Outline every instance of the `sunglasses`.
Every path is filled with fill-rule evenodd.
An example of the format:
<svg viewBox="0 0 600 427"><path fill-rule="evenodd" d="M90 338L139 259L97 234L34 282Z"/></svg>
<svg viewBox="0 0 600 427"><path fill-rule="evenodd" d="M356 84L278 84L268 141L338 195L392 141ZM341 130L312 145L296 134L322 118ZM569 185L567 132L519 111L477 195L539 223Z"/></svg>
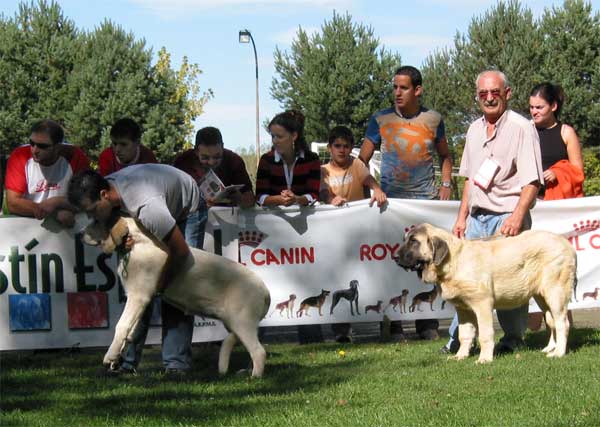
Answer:
<svg viewBox="0 0 600 427"><path fill-rule="evenodd" d="M53 145L54 144L38 143L33 141L30 138L29 143L31 147L36 147L42 150L46 150L51 148Z"/></svg>
<svg viewBox="0 0 600 427"><path fill-rule="evenodd" d="M502 95L502 91L498 89L493 89L495 90L483 90L478 92L476 98L483 101L489 98L487 97L490 96L494 99L499 99Z"/></svg>

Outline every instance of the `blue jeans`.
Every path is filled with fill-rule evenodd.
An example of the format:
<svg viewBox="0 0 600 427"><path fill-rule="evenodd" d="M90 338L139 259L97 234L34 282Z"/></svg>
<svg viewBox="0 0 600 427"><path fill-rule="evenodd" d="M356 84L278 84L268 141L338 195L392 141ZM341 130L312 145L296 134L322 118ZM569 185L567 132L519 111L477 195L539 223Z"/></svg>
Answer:
<svg viewBox="0 0 600 427"><path fill-rule="evenodd" d="M194 316L186 314L180 310L162 301L161 302L162 332L162 354L163 366L167 369L176 369L187 370L191 369L192 359L192 351L191 347L194 324ZM152 312L152 303L148 305L137 327L132 341L128 346L123 361L122 366L127 369L137 368L141 360L142 352L146 339ZM178 224L180 231L186 230L186 222ZM187 240L186 234L186 242L191 246L193 245ZM202 231L202 239L204 234Z"/></svg>
<svg viewBox="0 0 600 427"><path fill-rule="evenodd" d="M208 208L204 200L201 198L197 211L189 215L185 223L185 229L184 233L186 241L190 247L202 249L203 247L205 231L208 215Z"/></svg>
<svg viewBox="0 0 600 427"><path fill-rule="evenodd" d="M513 350L522 340L527 326L528 318L528 304L514 309L506 310L496 310L497 314L498 320L504 332L504 336L500 340L500 344ZM503 214L482 214L470 215L467 220L467 226L465 234L465 239L470 240L493 236L501 227L503 223L512 213L505 213ZM452 351L456 351L460 345L458 339L458 317L456 313L449 328L450 339L445 346ZM531 228L531 218L529 212L524 219L521 231L527 230Z"/></svg>

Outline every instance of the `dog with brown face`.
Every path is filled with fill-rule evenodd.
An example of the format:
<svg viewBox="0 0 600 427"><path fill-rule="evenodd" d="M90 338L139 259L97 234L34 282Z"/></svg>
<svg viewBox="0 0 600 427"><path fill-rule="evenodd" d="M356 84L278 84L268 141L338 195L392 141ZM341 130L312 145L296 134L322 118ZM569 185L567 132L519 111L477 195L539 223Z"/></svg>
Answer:
<svg viewBox="0 0 600 427"><path fill-rule="evenodd" d="M545 231L526 231L516 236L485 241L481 240L463 240L446 231L428 224L421 224L407 233L395 259L396 263L407 270L416 271L419 278L430 284L439 284L442 298L455 306L458 314L460 347L454 359L467 358L478 328L481 352L477 363L491 362L493 358L494 339L493 320L493 309L510 309L525 305L532 296L544 313L547 324L551 332L548 344L542 351L549 357L562 357L566 352L569 323L567 317L567 309L576 276L576 252L565 237Z"/></svg>
<svg viewBox="0 0 600 427"><path fill-rule="evenodd" d="M231 351L237 340L241 341L250 354L253 364L252 377L261 377L265 367L266 352L258 339L258 324L267 313L270 303L270 294L263 281L251 270L232 260L198 249L190 248L191 254L186 260L183 270L176 275L164 289L158 290L159 278L167 260L166 246L133 218L119 217L110 228L97 222L87 227L83 237L85 243L100 246L105 253L109 254L116 250L125 250L125 240L132 239L133 245L124 257L120 257L118 271L127 292L127 302L115 329L115 336L104 358L104 365L117 366L127 342L132 340L137 325L145 309L159 290L163 300L187 313L210 317L221 320L229 332L221 346L218 365L219 373L227 373Z"/></svg>

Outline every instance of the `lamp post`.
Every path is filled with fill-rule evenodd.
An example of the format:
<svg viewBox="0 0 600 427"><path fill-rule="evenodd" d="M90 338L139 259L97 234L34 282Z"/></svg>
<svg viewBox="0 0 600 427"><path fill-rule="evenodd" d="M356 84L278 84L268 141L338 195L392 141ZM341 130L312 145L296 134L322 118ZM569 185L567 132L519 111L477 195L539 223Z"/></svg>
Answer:
<svg viewBox="0 0 600 427"><path fill-rule="evenodd" d="M258 165L260 158L260 139L259 135L260 131L259 118L259 91L258 70L258 66L257 53L254 41L252 35L249 30L246 29L239 31L239 43L248 43L252 42L254 52L255 60L256 87L256 160Z"/></svg>

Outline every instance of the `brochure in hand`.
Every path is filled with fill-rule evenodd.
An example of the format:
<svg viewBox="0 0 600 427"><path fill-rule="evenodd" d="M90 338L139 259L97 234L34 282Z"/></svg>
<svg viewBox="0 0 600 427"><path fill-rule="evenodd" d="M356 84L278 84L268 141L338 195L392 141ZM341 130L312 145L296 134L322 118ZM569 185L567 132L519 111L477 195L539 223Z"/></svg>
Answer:
<svg viewBox="0 0 600 427"><path fill-rule="evenodd" d="M245 185L241 184L233 185L226 187L218 177L212 170L209 170L202 179L199 184L199 188L205 200L211 200L214 202L228 202L230 195L242 189Z"/></svg>

